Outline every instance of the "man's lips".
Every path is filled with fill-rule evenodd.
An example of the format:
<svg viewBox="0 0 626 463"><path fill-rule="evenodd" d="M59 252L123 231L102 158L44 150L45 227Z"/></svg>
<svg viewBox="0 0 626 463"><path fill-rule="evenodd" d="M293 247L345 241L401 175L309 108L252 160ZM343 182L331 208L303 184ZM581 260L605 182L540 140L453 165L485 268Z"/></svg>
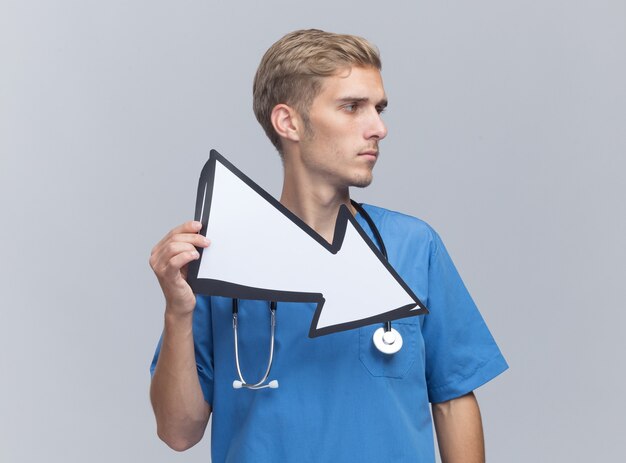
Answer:
<svg viewBox="0 0 626 463"><path fill-rule="evenodd" d="M362 156L370 157L374 159L376 159L377 158L379 153L378 152L377 150L368 150L366 151L361 152L357 155Z"/></svg>

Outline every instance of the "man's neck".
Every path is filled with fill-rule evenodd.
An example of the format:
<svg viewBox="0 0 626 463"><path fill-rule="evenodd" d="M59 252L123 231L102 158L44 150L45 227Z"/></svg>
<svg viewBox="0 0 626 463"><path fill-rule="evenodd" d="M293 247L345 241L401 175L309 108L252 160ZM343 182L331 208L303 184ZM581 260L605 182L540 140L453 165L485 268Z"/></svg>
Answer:
<svg viewBox="0 0 626 463"><path fill-rule="evenodd" d="M326 183L312 179L306 176L291 175L286 170L280 202L313 229L328 242L332 242L336 220L340 206L344 203L354 215L356 212L350 203L349 188L339 189Z"/></svg>

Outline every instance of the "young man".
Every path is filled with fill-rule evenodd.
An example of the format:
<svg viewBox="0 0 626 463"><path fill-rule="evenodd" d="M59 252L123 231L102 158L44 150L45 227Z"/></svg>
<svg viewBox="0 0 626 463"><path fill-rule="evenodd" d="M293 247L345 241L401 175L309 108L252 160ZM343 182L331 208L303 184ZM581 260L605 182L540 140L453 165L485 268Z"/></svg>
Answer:
<svg viewBox="0 0 626 463"><path fill-rule="evenodd" d="M392 355L381 354L371 343L376 325L311 339L306 336L316 305L280 303L277 313L276 349L272 377L280 378L280 389L255 390L233 389L232 382L237 377L233 348L231 301L221 297L194 295L185 280L187 264L199 256L194 247L207 247L210 243L197 233L202 225L191 221L172 230L155 246L150 261L166 298L164 331L152 365L151 397L157 421L157 433L172 449L185 450L201 439L212 411L212 462L435 462L430 405L443 462L484 462L484 449L480 414L473 390L508 368L436 232L421 220L380 208L365 205L385 243L390 263L430 311L428 315L403 319L392 324L404 338L402 350ZM261 62L254 81L254 112L283 159L284 183L280 202L330 242L340 204L348 206L371 238L372 230L350 202L349 188L369 186L381 143L388 132L381 116L387 101L380 73L381 65L377 50L362 38L307 29L286 35L268 50ZM242 300L239 307L242 368L250 377L261 377L265 368L269 335L267 302Z"/></svg>

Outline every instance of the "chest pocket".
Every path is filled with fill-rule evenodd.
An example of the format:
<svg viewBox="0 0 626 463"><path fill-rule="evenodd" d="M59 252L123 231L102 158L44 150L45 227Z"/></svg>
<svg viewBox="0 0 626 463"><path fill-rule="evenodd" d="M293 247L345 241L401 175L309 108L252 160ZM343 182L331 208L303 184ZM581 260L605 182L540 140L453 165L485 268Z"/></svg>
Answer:
<svg viewBox="0 0 626 463"><path fill-rule="evenodd" d="M371 375L377 377L404 378L415 362L418 351L417 347L418 329L417 325L413 323L397 321L399 322L392 322L392 327L396 329L401 335L403 339L403 346L396 354L385 354L379 351L375 346L373 340L374 332L383 325L377 324L364 327L359 329L359 358L361 362Z"/></svg>

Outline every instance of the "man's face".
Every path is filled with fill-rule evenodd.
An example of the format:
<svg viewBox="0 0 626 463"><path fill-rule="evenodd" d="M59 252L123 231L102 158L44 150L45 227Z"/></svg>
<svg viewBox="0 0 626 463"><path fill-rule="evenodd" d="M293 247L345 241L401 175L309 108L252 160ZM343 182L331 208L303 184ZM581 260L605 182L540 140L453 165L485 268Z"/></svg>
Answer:
<svg viewBox="0 0 626 463"><path fill-rule="evenodd" d="M378 144L388 133L381 114L387 103L380 72L374 68L353 67L342 71L334 76L324 78L321 91L312 102L305 120L307 129L300 140L301 159L305 169L320 180L339 188L350 186L365 187L372 182L372 171L378 156Z"/></svg>

